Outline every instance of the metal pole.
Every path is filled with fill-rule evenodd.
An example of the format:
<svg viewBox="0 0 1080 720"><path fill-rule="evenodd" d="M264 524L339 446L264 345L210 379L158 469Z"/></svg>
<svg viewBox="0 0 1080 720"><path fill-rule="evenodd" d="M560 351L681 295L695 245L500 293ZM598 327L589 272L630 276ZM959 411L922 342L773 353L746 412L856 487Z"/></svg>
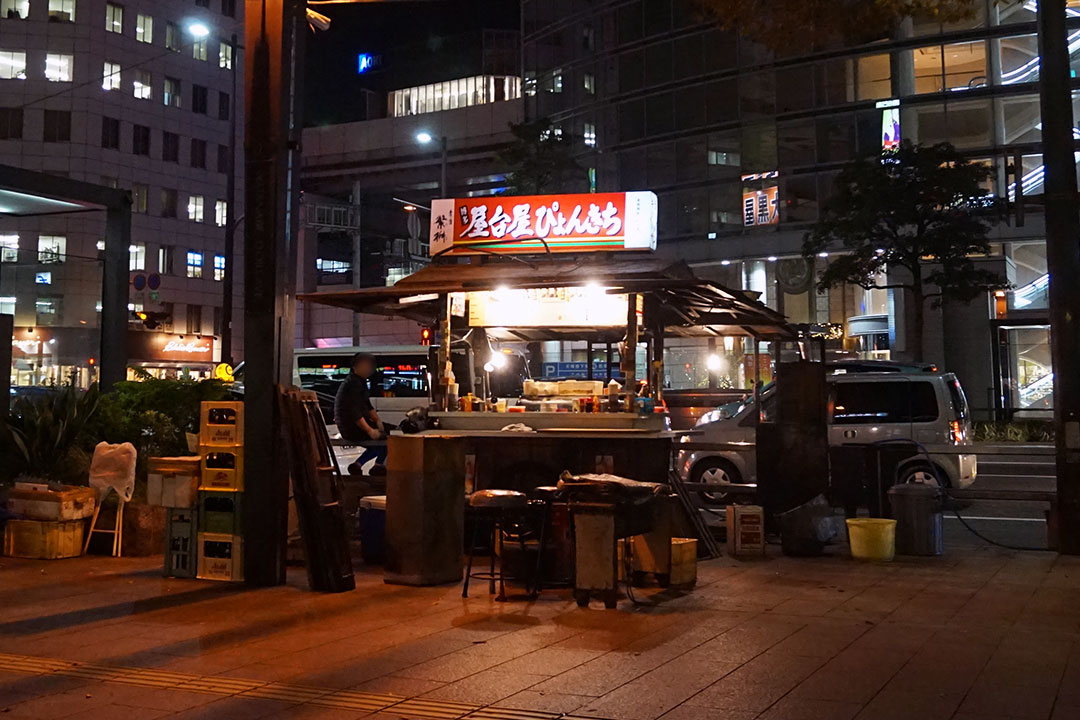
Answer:
<svg viewBox="0 0 1080 720"><path fill-rule="evenodd" d="M108 207L106 221L105 257L102 275L102 316L100 332L100 386L104 390L126 379L127 353L127 324L129 289L128 255L131 238L131 205L129 195L123 207Z"/></svg>
<svg viewBox="0 0 1080 720"><path fill-rule="evenodd" d="M226 192L226 210L224 248L225 266L223 271L222 292L221 361L233 365L232 326L234 295L234 275L235 235L237 216L235 205L236 185L236 173L235 150L237 134L236 100L237 94L238 35L233 33L230 40L232 51L232 93L230 101L230 132Z"/></svg>
<svg viewBox="0 0 1080 720"><path fill-rule="evenodd" d="M1058 504L1057 545L1061 553L1080 554L1080 372L1075 363L1080 354L1080 285L1075 281L1080 275L1080 220L1077 210L1077 191L1070 81L1070 61L1066 30L1066 0L1041 0L1038 13L1039 47L1041 60L1040 83L1045 190L1044 194L1047 262L1050 279L1049 294L1054 391L1054 410Z"/></svg>
<svg viewBox="0 0 1080 720"><path fill-rule="evenodd" d="M447 138L445 135L441 137L441 158L440 181L440 198L446 198L448 193L447 180Z"/></svg>

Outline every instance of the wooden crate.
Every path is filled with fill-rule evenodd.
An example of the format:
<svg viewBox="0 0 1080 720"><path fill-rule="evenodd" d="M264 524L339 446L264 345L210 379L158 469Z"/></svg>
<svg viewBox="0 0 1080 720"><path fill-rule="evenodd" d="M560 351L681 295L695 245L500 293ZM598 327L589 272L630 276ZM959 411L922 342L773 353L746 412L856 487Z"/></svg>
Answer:
<svg viewBox="0 0 1080 720"><path fill-rule="evenodd" d="M74 557L82 555L85 524L83 520L55 522L28 520L10 520L5 524L4 539L4 555L10 557L38 559L56 559Z"/></svg>
<svg viewBox="0 0 1080 720"><path fill-rule="evenodd" d="M243 581L243 539L239 536L214 533L198 533L197 578L204 579L231 581Z"/></svg>
<svg viewBox="0 0 1080 720"><path fill-rule="evenodd" d="M7 507L14 514L33 520L56 522L76 520L93 516L96 501L96 490L90 487L62 486L60 490L50 490L47 484L39 483L17 482L14 489L8 494Z"/></svg>
<svg viewBox="0 0 1080 720"><path fill-rule="evenodd" d="M244 423L243 402L213 401L206 401L201 404L200 437L200 445L218 447L238 447L243 445L244 437Z"/></svg>
<svg viewBox="0 0 1080 720"><path fill-rule="evenodd" d="M244 489L243 478L243 452L241 447L224 447L200 446L201 464L199 486L199 490L216 490L239 491Z"/></svg>

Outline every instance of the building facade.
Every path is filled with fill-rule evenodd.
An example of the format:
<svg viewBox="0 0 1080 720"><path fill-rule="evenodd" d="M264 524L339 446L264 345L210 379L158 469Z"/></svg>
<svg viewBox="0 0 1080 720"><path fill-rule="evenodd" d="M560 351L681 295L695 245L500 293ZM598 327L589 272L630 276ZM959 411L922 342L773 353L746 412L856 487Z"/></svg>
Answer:
<svg viewBox="0 0 1080 720"><path fill-rule="evenodd" d="M220 355L225 224L242 219L243 167L237 141L242 124L243 60L232 36L243 35L243 3L236 0L124 0L1 0L0 5L0 163L131 191L132 207L129 358L154 375L206 375ZM104 213L0 218L0 312L15 315L13 385L87 383L93 379L100 311ZM227 207L229 173L237 173L234 207ZM233 336L241 338L240 322L233 321ZM239 253L233 263L239 272L243 264ZM240 273L235 296L242 297ZM236 302L233 318L243 317Z"/></svg>
<svg viewBox="0 0 1080 720"><path fill-rule="evenodd" d="M1017 291L959 308L931 309L925 334L926 360L960 373L979 413L1041 412L1048 408L1051 368L1048 341L1045 246L1041 208L1042 178L1036 2L986 0L971 20L957 25L909 22L870 44L780 59L753 42L719 29L690 0L584 0L574 3L522 0L524 94L526 118L547 117L578 141L582 164L595 170L597 191L650 189L659 195L659 253L689 261L702 274L756 293L795 322L840 325L844 334L837 348L866 357L909 359L910 331L902 293L850 287L817 293L813 282L828 258L802 259L802 237L831 193L834 175L859 155L874 155L899 138L923 144L948 141L969 156L996 168L989 192L1011 201L1009 218L994 229L994 256L985 261L1013 282ZM1069 42L1075 66L1080 65L1080 11L1069 8ZM682 379L692 384L704 376L699 371ZM961 332L966 343L944 343Z"/></svg>

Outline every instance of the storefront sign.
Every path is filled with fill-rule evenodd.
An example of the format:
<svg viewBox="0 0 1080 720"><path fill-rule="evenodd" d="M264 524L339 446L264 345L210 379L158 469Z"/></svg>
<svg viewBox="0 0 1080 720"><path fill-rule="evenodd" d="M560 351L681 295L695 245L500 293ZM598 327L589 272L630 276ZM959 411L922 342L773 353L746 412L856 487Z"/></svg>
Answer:
<svg viewBox="0 0 1080 720"><path fill-rule="evenodd" d="M778 224L779 220L778 205L779 207L778 171L769 172L742 176L743 186L743 208L744 226L748 227Z"/></svg>
<svg viewBox="0 0 1080 720"><path fill-rule="evenodd" d="M157 361L199 364L209 364L213 362L213 336L177 335L166 333L132 331L128 333L128 352L130 360L134 362L153 362Z"/></svg>
<svg viewBox="0 0 1080 720"><path fill-rule="evenodd" d="M543 378L579 378L584 379L588 377L588 363L584 361L576 362L544 362L543 367ZM606 361L593 361L593 379L602 379L607 377ZM617 362L612 362L611 367L611 377L622 377L622 371Z"/></svg>
<svg viewBox="0 0 1080 720"><path fill-rule="evenodd" d="M522 254L552 252L584 252L630 250L655 250L657 234L657 198L653 192L638 192L532 196L504 196L434 200L432 204L430 254Z"/></svg>
<svg viewBox="0 0 1080 720"><path fill-rule="evenodd" d="M609 327L624 326L627 321L627 294L607 294L602 287L584 287L524 289L506 289L487 292L468 292L468 309L469 325L473 327Z"/></svg>

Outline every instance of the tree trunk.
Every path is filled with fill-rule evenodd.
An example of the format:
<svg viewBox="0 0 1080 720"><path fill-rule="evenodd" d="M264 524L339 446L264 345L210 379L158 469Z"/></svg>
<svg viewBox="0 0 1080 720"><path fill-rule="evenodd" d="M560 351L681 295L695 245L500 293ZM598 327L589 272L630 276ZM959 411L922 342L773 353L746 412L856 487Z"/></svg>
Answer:
<svg viewBox="0 0 1080 720"><path fill-rule="evenodd" d="M921 269L917 264L912 270L913 280L911 288L913 307L913 337L908 339L913 361L920 364L923 360L925 308L925 299L921 276Z"/></svg>

